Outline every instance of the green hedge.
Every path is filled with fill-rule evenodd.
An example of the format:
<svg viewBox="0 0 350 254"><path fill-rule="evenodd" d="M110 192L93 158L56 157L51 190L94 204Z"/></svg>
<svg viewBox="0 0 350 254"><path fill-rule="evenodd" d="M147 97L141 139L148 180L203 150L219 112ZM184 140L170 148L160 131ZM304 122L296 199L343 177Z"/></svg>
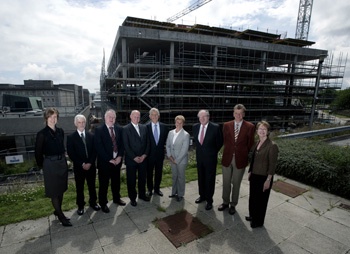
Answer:
<svg viewBox="0 0 350 254"><path fill-rule="evenodd" d="M277 165L276 172L278 174L312 186L339 196L350 199L350 148L331 145L321 141L315 141L303 139L279 139L275 141L279 146L280 153Z"/></svg>

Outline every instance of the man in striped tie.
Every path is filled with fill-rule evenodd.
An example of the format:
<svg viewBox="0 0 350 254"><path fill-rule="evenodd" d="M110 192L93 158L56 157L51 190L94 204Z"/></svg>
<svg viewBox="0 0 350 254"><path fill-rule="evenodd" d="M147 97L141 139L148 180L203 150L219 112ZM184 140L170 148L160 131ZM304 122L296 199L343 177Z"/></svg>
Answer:
<svg viewBox="0 0 350 254"><path fill-rule="evenodd" d="M224 123L223 130L224 147L222 161L223 191L222 195L223 203L218 208L219 212L228 208L231 215L235 214L236 210L235 207L238 203L239 194L241 182L245 171L245 168L248 164L248 154L254 142L255 126L250 122L243 120L246 109L243 104L237 104L234 108L234 120Z"/></svg>

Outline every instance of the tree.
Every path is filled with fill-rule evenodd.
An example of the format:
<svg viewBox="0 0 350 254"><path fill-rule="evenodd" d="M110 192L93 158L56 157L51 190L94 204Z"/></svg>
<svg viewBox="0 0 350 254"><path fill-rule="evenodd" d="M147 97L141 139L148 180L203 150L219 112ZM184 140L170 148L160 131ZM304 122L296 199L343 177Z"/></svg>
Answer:
<svg viewBox="0 0 350 254"><path fill-rule="evenodd" d="M341 110L350 109L350 88L348 88L344 90L337 91L337 94L335 99L333 103L334 108L337 110Z"/></svg>

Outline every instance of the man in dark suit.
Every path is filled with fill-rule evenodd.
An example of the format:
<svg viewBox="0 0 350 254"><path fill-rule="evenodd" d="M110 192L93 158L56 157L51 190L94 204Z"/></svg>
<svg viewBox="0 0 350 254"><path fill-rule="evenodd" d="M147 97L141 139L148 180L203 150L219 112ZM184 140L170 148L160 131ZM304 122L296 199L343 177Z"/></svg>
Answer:
<svg viewBox="0 0 350 254"><path fill-rule="evenodd" d="M248 154L254 143L255 126L250 122L243 120L246 109L243 104L237 104L234 108L234 120L224 123L223 129L224 147L222 161L223 191L222 195L223 203L218 208L219 212L229 208L229 212L232 216L236 211L235 207L238 203L239 194L241 182L245 171L245 168L248 164Z"/></svg>
<svg viewBox="0 0 350 254"><path fill-rule="evenodd" d="M78 207L77 214L83 216L85 203L84 198L84 185L86 180L88 188L89 194L89 203L90 207L96 211L100 210L100 206L97 204L96 185L95 187L96 175L96 168L95 164L96 156L96 151L94 145L94 137L92 133L85 131L86 124L86 120L85 116L80 114L75 116L74 121L77 130L67 137L67 152L71 160L73 161L74 175L76 186L76 203Z"/></svg>
<svg viewBox="0 0 350 254"><path fill-rule="evenodd" d="M208 110L200 110L197 115L200 123L195 124L193 127L193 135L194 143L196 147L196 156L198 177L199 197L195 202L198 203L205 201L207 202L205 209L208 210L212 209L214 191L215 189L215 183L218 154L223 144L223 140L221 128L219 125L209 121L210 115Z"/></svg>
<svg viewBox="0 0 350 254"><path fill-rule="evenodd" d="M105 124L95 129L95 144L97 152L97 164L99 179L99 202L104 213L109 213L109 209L107 205L108 201L107 197L109 182L111 179L111 187L113 199L113 202L122 206L126 204L120 197L120 173L124 152L124 146L122 137L123 133L123 128L116 123L116 112L111 109L106 111L104 116Z"/></svg>
<svg viewBox="0 0 350 254"><path fill-rule="evenodd" d="M149 117L151 121L147 126L148 133L150 141L150 153L148 157L147 177L147 181L148 195L152 197L152 191L158 195L163 197L163 194L160 189L160 185L162 178L163 164L165 153L165 144L167 137L169 131L167 126L163 123L159 122L160 114L158 108L151 108L149 112ZM154 185L153 182L153 169L154 171Z"/></svg>
<svg viewBox="0 0 350 254"><path fill-rule="evenodd" d="M146 184L147 162L147 157L149 153L150 149L150 143L146 125L139 124L140 118L140 112L137 110L133 110L130 115L131 122L128 125L124 126L123 133L123 140L125 148L125 161L126 167L127 183L128 195L131 201L131 206L136 206L137 204L136 200L137 196L136 185L136 179L138 175L138 185L139 199L146 201L150 201L150 198L146 194Z"/></svg>

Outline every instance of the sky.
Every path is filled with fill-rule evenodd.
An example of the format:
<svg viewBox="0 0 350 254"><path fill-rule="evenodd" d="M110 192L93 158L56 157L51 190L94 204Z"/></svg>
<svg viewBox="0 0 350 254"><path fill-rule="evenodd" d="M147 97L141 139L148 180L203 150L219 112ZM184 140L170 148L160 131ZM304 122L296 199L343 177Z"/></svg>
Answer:
<svg viewBox="0 0 350 254"><path fill-rule="evenodd" d="M0 0L0 83L21 84L27 79L52 80L54 84L77 84L93 93L98 90L104 50L107 65L118 28L128 16L155 20L163 22L193 4L195 0L44 0ZM236 30L250 29L280 34L289 38L295 38L299 0L213 0L173 22L187 25L200 24L217 27L230 27ZM343 65L350 59L350 20L348 16L350 12L350 2L345 0L314 0L308 40L316 43L311 47L329 51L328 55L333 57L333 63L338 64L341 57ZM350 63L347 63L342 89L350 87Z"/></svg>

